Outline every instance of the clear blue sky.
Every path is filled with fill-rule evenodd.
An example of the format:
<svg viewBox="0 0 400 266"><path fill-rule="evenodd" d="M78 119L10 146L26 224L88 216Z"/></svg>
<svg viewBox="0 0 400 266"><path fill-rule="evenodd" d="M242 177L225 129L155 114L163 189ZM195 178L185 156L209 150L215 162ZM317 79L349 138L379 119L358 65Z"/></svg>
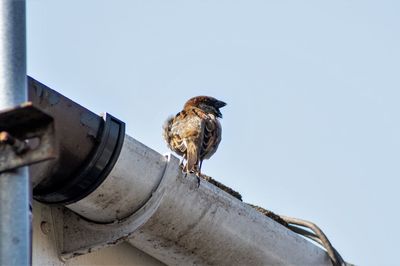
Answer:
<svg viewBox="0 0 400 266"><path fill-rule="evenodd" d="M400 1L372 1L362 0L334 1L210 1L131 1L72 0L68 1L28 0L28 74L98 113L106 111L127 122L127 133L161 153L168 151L161 137L161 126L168 115L177 113L188 98L198 95L210 95L227 102L228 106L223 109L223 139L219 149L212 159L203 163L204 172L241 192L245 200L283 214L313 221L323 229L346 260L359 265L398 265L400 184L400 74Z"/></svg>

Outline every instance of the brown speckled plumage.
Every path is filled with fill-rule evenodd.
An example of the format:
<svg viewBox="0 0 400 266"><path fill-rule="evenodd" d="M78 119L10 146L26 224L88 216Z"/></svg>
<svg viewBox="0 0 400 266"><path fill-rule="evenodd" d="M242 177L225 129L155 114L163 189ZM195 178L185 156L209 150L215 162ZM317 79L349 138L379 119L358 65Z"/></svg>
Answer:
<svg viewBox="0 0 400 266"><path fill-rule="evenodd" d="M210 96L198 96L188 100L185 104L183 110L173 117L170 117L165 123L163 129L163 135L168 147L182 157L186 162L184 169L188 172L200 173L202 161L211 157L216 151L221 140L222 129L218 119L223 117L219 109L227 104Z"/></svg>

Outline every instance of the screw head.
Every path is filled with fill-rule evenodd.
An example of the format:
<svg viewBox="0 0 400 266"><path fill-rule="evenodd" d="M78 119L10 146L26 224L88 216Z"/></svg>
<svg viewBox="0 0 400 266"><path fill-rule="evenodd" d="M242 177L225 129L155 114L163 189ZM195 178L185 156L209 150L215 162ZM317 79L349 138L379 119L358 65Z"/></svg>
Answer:
<svg viewBox="0 0 400 266"><path fill-rule="evenodd" d="M48 222L44 221L42 221L40 225L41 231L44 233L42 234L48 235L50 233L51 229L50 224Z"/></svg>

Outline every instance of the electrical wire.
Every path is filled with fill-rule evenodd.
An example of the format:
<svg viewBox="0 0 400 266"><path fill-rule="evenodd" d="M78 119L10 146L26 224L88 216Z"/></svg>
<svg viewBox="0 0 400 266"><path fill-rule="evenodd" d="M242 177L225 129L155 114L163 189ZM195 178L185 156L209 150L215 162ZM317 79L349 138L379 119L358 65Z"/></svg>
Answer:
<svg viewBox="0 0 400 266"><path fill-rule="evenodd" d="M296 233L317 243L325 249L331 261L334 266L347 266L352 265L345 262L337 250L333 247L331 243L323 232L318 226L311 222L304 220L296 218L286 216L282 215L278 215L271 211L265 209L261 207L247 203L248 205L270 218ZM310 229L306 231L304 228ZM311 230L312 232L308 231Z"/></svg>
<svg viewBox="0 0 400 266"><path fill-rule="evenodd" d="M332 245L330 241L319 227L313 223L308 221L297 218L290 217L282 215L278 215L289 224L292 224L305 227L313 231L315 233L312 233L300 228L296 228L293 226L289 226L288 228L297 233L311 239L315 241L321 245L325 248L334 266L343 266L347 265L341 256Z"/></svg>

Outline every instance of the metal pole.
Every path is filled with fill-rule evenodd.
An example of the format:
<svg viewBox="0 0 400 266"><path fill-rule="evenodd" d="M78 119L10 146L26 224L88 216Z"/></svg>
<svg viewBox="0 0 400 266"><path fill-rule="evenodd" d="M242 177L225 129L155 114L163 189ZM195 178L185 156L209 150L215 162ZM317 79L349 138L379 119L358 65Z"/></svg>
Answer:
<svg viewBox="0 0 400 266"><path fill-rule="evenodd" d="M31 229L29 205L31 197L28 170L26 166L16 170L0 174L0 265L30 265L31 261L31 239L30 234ZM8 108L16 106L27 100L26 79L26 43L25 0L0 0L0 109Z"/></svg>

